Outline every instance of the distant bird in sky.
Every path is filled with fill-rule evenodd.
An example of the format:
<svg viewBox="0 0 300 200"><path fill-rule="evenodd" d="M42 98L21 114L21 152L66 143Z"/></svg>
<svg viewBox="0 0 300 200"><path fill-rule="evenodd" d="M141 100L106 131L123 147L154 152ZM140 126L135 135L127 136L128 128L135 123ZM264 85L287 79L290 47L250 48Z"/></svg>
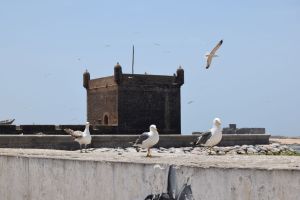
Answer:
<svg viewBox="0 0 300 200"><path fill-rule="evenodd" d="M221 121L219 118L215 118L213 121L213 127L209 130L211 131L202 133L201 134L194 143L194 145L198 145L206 147L212 147L216 145L221 141L222 137L222 132Z"/></svg>
<svg viewBox="0 0 300 200"><path fill-rule="evenodd" d="M206 69L208 69L210 67L212 60L213 57L217 57L216 52L220 47L222 45L223 41L222 39L213 49L210 53L208 53L205 55L206 59Z"/></svg>
<svg viewBox="0 0 300 200"><path fill-rule="evenodd" d="M142 148L146 148L147 150L147 157L152 157L150 149L152 147L156 144L158 143L159 139L159 134L157 130L156 125L151 125L149 128L149 130L151 131L142 133L136 141L134 145L133 146Z"/></svg>
<svg viewBox="0 0 300 200"><path fill-rule="evenodd" d="M53 74L49 73L45 73L44 76L44 78L47 78L51 76Z"/></svg>
<svg viewBox="0 0 300 200"><path fill-rule="evenodd" d="M73 137L74 141L78 142L80 146L80 152L82 152L82 147L84 146L86 154L87 152L87 144L88 146L91 142L91 138L92 140L89 130L89 122L86 122L85 130L83 132L81 131L73 131L73 130L68 128L63 130L69 134Z"/></svg>
<svg viewBox="0 0 300 200"><path fill-rule="evenodd" d="M190 100L192 101L188 101L188 104L190 104L194 102L195 101Z"/></svg>

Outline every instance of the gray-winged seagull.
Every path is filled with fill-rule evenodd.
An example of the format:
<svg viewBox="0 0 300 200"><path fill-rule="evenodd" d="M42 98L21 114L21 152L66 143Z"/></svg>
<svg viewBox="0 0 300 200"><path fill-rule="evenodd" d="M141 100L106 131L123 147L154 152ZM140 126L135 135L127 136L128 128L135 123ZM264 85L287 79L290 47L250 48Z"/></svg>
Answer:
<svg viewBox="0 0 300 200"><path fill-rule="evenodd" d="M151 125L149 129L151 131L142 133L136 141L134 145L133 146L137 147L146 148L147 150L147 157L151 157L151 153L150 148L154 146L154 145L158 143L159 139L159 134L157 130L156 125Z"/></svg>
<svg viewBox="0 0 300 200"><path fill-rule="evenodd" d="M223 42L223 40L221 40L213 49L211 52L205 55L207 64L206 65L206 69L208 69L210 67L212 60L213 57L217 57L217 55L215 55L216 51L219 49Z"/></svg>
<svg viewBox="0 0 300 200"><path fill-rule="evenodd" d="M86 122L85 130L83 132L81 131L72 131L74 130L67 128L68 129L64 129L64 131L71 135L73 137L74 141L78 142L80 146L80 152L82 152L82 147L84 144L85 152L87 152L87 144L88 146L91 142L91 138L92 140L89 130L89 122Z"/></svg>
<svg viewBox="0 0 300 200"><path fill-rule="evenodd" d="M197 139L194 144L206 147L212 147L216 145L221 141L222 137L222 132L221 121L219 118L215 118L213 121L213 126L210 130L209 132L205 132L200 135Z"/></svg>

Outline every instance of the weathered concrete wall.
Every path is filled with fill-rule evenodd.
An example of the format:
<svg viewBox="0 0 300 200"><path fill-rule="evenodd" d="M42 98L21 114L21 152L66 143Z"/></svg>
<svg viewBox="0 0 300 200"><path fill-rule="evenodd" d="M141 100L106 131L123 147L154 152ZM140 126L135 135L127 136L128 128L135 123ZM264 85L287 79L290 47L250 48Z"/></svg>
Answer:
<svg viewBox="0 0 300 200"><path fill-rule="evenodd" d="M223 129L222 133L225 134L265 134L266 132L265 128L237 128L239 129L233 128L223 128Z"/></svg>
<svg viewBox="0 0 300 200"><path fill-rule="evenodd" d="M62 135L0 135L0 148L22 148L63 149L67 150L74 149L78 149L79 147L78 143L73 141L72 136ZM91 147L97 148L106 147L114 148L121 147L132 147L132 142L136 140L138 136L136 135L92 135L92 143ZM230 146L247 144L251 145L260 144L268 144L270 135L263 134L253 135L255 134L247 135L229 135L223 135L222 141L218 146ZM175 147L186 147L191 146L191 142L196 140L198 136L196 135L160 135L160 139L156 147L162 147L166 148Z"/></svg>
<svg viewBox="0 0 300 200"><path fill-rule="evenodd" d="M52 200L78 199L82 200L89 199L122 200L142 200L150 194L157 194L167 191L169 165L165 164L156 165L152 164L112 162L95 161L74 159L63 159L28 157L0 156L0 157L0 195L1 199L9 200L28 199L33 200L37 199ZM197 167L181 166L176 169L177 183L179 188L190 178L190 182L194 199L197 200L203 199L218 200L240 200L261 199L284 200L298 200L300 195L300 170L282 169L256 169L246 168L242 169L214 167Z"/></svg>

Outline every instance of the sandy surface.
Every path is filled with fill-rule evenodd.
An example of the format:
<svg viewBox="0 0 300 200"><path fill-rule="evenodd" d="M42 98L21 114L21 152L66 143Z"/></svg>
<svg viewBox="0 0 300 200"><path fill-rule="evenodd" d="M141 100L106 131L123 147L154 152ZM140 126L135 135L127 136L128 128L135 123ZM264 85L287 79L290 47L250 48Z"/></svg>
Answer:
<svg viewBox="0 0 300 200"><path fill-rule="evenodd" d="M274 142L282 144L289 144L287 145L294 144L300 144L300 139L284 138L270 138L270 142Z"/></svg>
<svg viewBox="0 0 300 200"><path fill-rule="evenodd" d="M91 161L108 162L121 162L132 163L155 164L171 164L198 167L203 167L207 168L211 167L224 168L248 168L265 169L269 170L274 169L287 169L300 170L300 156L274 156L252 155L249 156L245 155L230 155L216 156L206 155L186 154L158 153L154 153L152 158L145 157L146 153L142 152L135 153L127 152L120 153L118 152L101 152L101 149L90 149L88 153L81 153L78 151L51 150L47 149L14 149L2 148L0 151L0 156L5 156L28 157L37 158L60 159Z"/></svg>

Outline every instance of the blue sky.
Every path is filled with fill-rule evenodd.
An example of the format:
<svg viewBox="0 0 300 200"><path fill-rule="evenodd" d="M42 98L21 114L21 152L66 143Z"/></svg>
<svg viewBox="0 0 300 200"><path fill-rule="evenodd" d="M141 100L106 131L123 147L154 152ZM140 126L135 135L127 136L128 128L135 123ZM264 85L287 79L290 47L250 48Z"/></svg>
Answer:
<svg viewBox="0 0 300 200"><path fill-rule="evenodd" d="M58 124L83 123L86 119L86 101L85 91L82 85L82 73L88 68L92 78L112 75L115 63L119 61L125 73L131 72L131 47L135 44L135 73L143 73L172 75L181 64L185 71L185 83L182 88L182 132L188 134L194 131L210 129L213 117L220 117L225 127L230 123L236 123L238 127L265 127L268 133L275 135L300 135L299 120L300 97L299 86L300 63L298 58L300 50L300 1L276 1L177 1L166 0L162 1L63 1L7 1L1 0L0 5L0 65L1 69L0 88L1 92L0 119L16 118L16 124ZM210 70L205 70L204 54L211 49L222 38L224 42L218 53L220 57L214 59Z"/></svg>

